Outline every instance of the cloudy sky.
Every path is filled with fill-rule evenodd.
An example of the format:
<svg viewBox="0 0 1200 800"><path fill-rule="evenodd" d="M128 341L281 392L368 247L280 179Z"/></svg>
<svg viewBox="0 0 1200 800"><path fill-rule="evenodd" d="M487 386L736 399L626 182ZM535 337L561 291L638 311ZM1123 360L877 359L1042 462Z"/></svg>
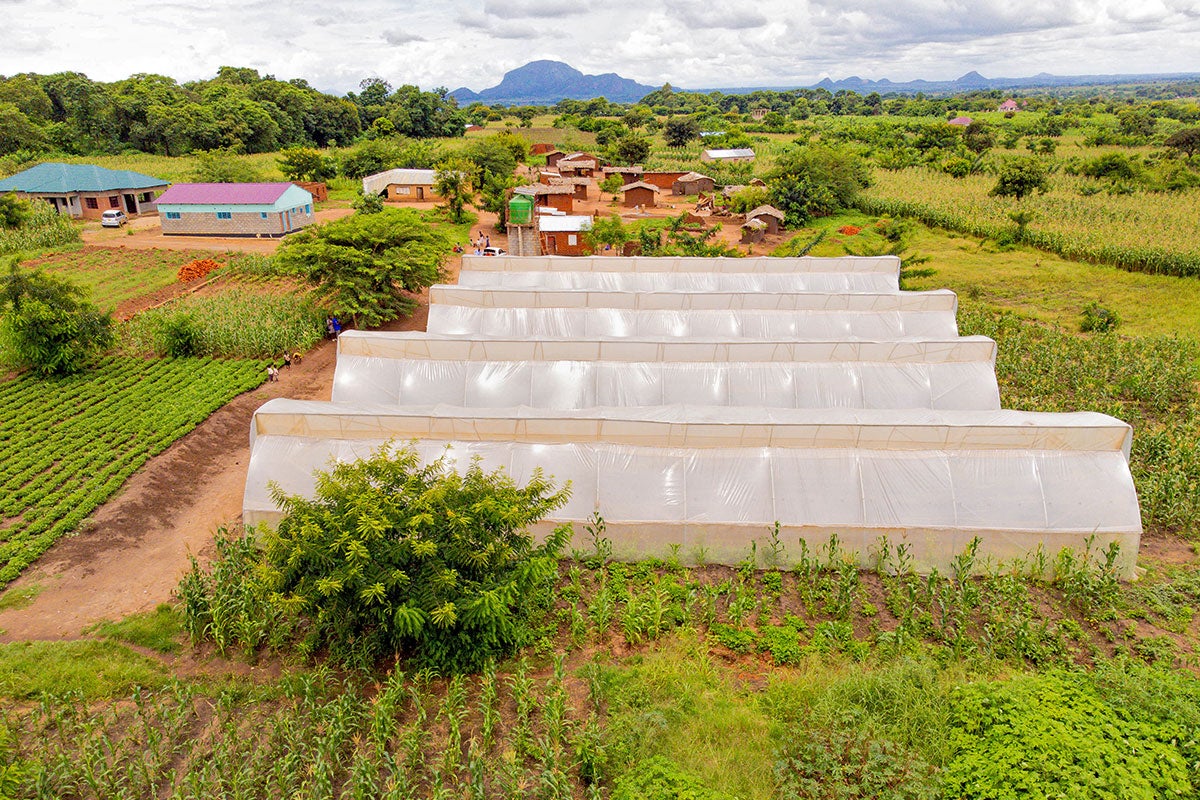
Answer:
<svg viewBox="0 0 1200 800"><path fill-rule="evenodd" d="M536 59L562 60L587 73L615 72L653 86L668 82L683 88L807 85L824 77L949 80L973 69L988 77L1021 77L1043 72L1074 74L1200 71L1200 0L739 0L334 0L0 0L0 74L73 70L107 82L140 72L162 73L183 81L211 76L220 65L250 66L282 78L302 77L324 90L342 94L366 77L379 76L395 85L414 83L424 88L465 86L478 91L498 83L505 71Z"/></svg>

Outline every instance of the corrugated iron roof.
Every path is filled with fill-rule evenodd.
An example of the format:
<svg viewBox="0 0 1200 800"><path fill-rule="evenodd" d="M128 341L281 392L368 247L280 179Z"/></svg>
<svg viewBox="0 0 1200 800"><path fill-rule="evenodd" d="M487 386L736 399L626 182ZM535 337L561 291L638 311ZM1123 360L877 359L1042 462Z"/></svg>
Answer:
<svg viewBox="0 0 1200 800"><path fill-rule="evenodd" d="M431 169L397 168L367 176L362 179L363 191L368 194L380 194L388 185L425 185L432 186L436 179L436 170Z"/></svg>
<svg viewBox="0 0 1200 800"><path fill-rule="evenodd" d="M187 204L271 205L286 191L295 184L286 182L276 183L182 183L174 185L158 198L159 205Z"/></svg>
<svg viewBox="0 0 1200 800"><path fill-rule="evenodd" d="M581 232L592 228L592 217L584 215L567 215L557 216L547 215L539 218L539 226L542 232Z"/></svg>
<svg viewBox="0 0 1200 800"><path fill-rule="evenodd" d="M755 154L753 150L749 148L738 148L736 149L712 149L703 151L709 158L754 158Z"/></svg>
<svg viewBox="0 0 1200 800"><path fill-rule="evenodd" d="M21 172L0 181L0 192L14 191L56 194L79 192L99 192L126 189L149 189L168 185L169 181L127 170L113 170L89 164L69 164L57 162L46 162Z"/></svg>
<svg viewBox="0 0 1200 800"><path fill-rule="evenodd" d="M566 194L574 194L574 190L573 186L563 185L530 184L532 185L521 186L514 189L514 193L531 196Z"/></svg>

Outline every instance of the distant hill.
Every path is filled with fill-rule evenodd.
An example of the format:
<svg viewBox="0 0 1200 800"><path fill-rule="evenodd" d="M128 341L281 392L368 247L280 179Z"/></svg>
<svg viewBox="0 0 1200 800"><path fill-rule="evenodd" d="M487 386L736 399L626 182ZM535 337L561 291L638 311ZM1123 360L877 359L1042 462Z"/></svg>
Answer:
<svg viewBox="0 0 1200 800"><path fill-rule="evenodd" d="M564 99L585 100L602 97L614 102L635 102L658 87L641 84L613 73L598 75L586 75L565 63L547 60L538 60L509 71L498 85L476 93L464 86L449 93L463 106L477 101L489 104L513 105L532 104L552 104Z"/></svg>
<svg viewBox="0 0 1200 800"><path fill-rule="evenodd" d="M808 86L786 85L678 90L704 93L715 90L727 94L744 94L759 90L773 90L784 91L797 88L824 88L831 92L850 90L862 95L877 92L881 94L953 94L972 91L998 89L1025 89L1144 83L1156 83L1200 79L1200 73L1089 75L1061 76L1044 73L1022 78L987 78L975 71L971 71L956 79L948 81L934 81L918 80L903 82L894 82L885 78L873 81L854 76L835 81L827 78Z"/></svg>

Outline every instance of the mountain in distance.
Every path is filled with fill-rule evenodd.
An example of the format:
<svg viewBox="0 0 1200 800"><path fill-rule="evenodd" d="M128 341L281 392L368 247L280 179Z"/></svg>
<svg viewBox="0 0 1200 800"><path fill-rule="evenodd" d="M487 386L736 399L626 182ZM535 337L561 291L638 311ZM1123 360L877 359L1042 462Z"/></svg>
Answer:
<svg viewBox="0 0 1200 800"><path fill-rule="evenodd" d="M835 81L827 77L809 86L781 85L746 87L729 87L687 90L700 92L719 91L725 94L744 94L760 90L785 91L798 88L822 88L832 92L847 90L863 95L873 92L910 95L920 93L929 95L950 94L981 90L1037 89L1192 80L1200 79L1200 73L1127 74L1058 76L1043 72L1033 76L1020 78L987 78L973 70L956 79L947 81L916 80L897 83L888 79L868 80L853 76Z"/></svg>
<svg viewBox="0 0 1200 800"><path fill-rule="evenodd" d="M449 93L463 106L476 102L506 105L537 104L552 104L564 99L589 100L600 96L614 102L628 103L635 102L657 88L639 83L612 73L597 75L587 75L565 63L551 60L541 60L531 62L506 73L499 84L476 93L464 86Z"/></svg>

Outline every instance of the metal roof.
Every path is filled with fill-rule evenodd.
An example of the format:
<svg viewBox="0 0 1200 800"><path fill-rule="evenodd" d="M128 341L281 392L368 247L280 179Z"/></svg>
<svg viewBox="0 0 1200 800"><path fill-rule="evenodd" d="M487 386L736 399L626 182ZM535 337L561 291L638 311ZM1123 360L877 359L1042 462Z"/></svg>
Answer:
<svg viewBox="0 0 1200 800"><path fill-rule="evenodd" d="M367 176L362 179L363 191L369 194L380 194L388 185L425 185L432 186L436 179L436 170L430 169L401 169L397 168Z"/></svg>
<svg viewBox="0 0 1200 800"><path fill-rule="evenodd" d="M169 181L127 170L112 170L90 164L70 164L55 162L49 162L38 165L0 181L0 192L15 191L31 193L63 194L77 192L98 192L128 189L147 189L167 186Z"/></svg>
<svg viewBox="0 0 1200 800"><path fill-rule="evenodd" d="M542 232L581 232L592 228L592 217L584 215L547 215L539 218L539 227Z"/></svg>
<svg viewBox="0 0 1200 800"><path fill-rule="evenodd" d="M756 155L753 150L749 148L739 148L737 149L715 149L705 150L704 154L711 158L752 158Z"/></svg>
<svg viewBox="0 0 1200 800"><path fill-rule="evenodd" d="M158 198L159 205L188 204L272 205L294 184L285 182L277 183L183 183L174 185Z"/></svg>

